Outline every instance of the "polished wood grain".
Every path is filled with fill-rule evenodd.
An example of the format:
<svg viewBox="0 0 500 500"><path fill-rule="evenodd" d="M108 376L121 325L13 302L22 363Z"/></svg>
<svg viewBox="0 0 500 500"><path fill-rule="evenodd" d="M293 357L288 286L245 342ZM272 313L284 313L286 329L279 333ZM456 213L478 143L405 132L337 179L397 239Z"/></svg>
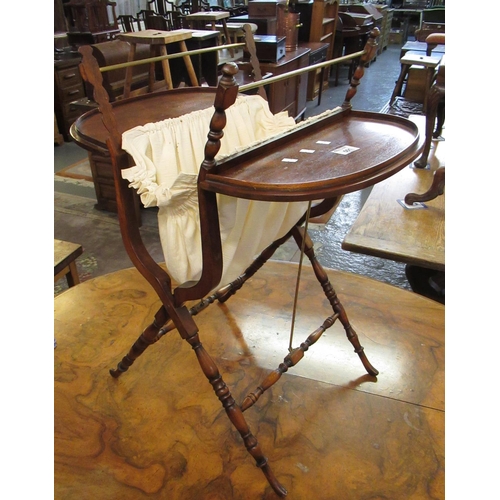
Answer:
<svg viewBox="0 0 500 500"><path fill-rule="evenodd" d="M70 289L55 299L55 336L58 343L54 353L55 499L97 498L102 499L266 499L277 498L263 475L258 471L201 372L195 354L174 330L136 361L135 368L116 380L107 373L160 306L157 296L136 270L129 269L88 281ZM325 500L382 498L419 500L444 498L444 306L421 296L358 276L328 270L363 344L381 373L377 378L366 374L338 322L327 330L296 367L291 369L244 414L280 480L289 491L288 498ZM271 261L225 304L212 305L197 316L201 341L214 358L238 402L283 361L286 355L297 265ZM303 269L295 337L298 345L332 312L309 266Z"/></svg>
<svg viewBox="0 0 500 500"><path fill-rule="evenodd" d="M403 200L408 193L425 193L433 183L435 171L445 163L445 142L435 142L429 158L430 170L407 167L392 177L374 186L357 219L343 241L342 248L351 251L399 261L441 271L445 270L445 194L425 202L427 209L409 210L402 207L397 200Z"/></svg>
<svg viewBox="0 0 500 500"><path fill-rule="evenodd" d="M260 146L219 164L213 173L208 174L200 184L203 189L220 193L249 199L271 201L295 201L320 199L344 194L370 186L392 175L409 163L419 155L423 142L417 126L408 120L393 116L348 109L321 119L304 128L299 128L268 144ZM357 148L348 154L340 154L335 151L346 146Z"/></svg>

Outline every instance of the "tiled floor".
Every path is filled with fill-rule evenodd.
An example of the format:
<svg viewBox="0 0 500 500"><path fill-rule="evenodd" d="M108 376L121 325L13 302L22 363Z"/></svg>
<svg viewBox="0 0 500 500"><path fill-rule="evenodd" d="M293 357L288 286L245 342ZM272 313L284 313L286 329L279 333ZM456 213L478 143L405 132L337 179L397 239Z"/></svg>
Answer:
<svg viewBox="0 0 500 500"><path fill-rule="evenodd" d="M122 244L116 215L94 209L95 193L91 183L63 182L55 178L54 216L55 238L83 244L84 252L77 262L82 278L94 277L132 266ZM310 228L318 257L322 265L371 277L410 290L406 279L403 264L348 252L341 250L341 242L358 214L367 193L359 191L346 196L327 225ZM388 102L400 69L399 62L400 46L390 45L366 70L357 94L351 102L356 109L379 112ZM317 101L309 102L306 117L312 116L342 103L348 86L347 69L342 68L338 87L331 86L323 93L321 106L317 106ZM87 153L72 142L54 147L54 164L56 172L85 157ZM161 262L163 257L157 236L154 210L144 209L143 236L153 256ZM281 249L276 258L280 260L298 260L298 252L293 242Z"/></svg>

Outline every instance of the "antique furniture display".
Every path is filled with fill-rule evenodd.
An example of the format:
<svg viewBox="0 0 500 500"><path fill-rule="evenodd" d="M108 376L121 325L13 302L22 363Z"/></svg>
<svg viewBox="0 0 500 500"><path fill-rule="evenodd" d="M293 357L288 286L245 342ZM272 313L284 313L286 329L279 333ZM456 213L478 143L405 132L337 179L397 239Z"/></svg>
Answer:
<svg viewBox="0 0 500 500"><path fill-rule="evenodd" d="M112 160L120 226L125 246L133 263L155 291L161 304L152 321L111 373L115 378L127 371L146 348L174 329L191 345L203 372L249 452L278 496L286 495L286 490L277 479L243 415L290 368L299 362L310 347L339 319L349 340L369 375L374 376L379 373L369 362L343 307L324 270L315 257L312 243L307 233L307 218L323 214L331 208L339 196L380 182L403 168L421 153L422 140L414 123L395 116L354 111L350 103L364 71L363 66L377 50L371 39L363 54L342 107L296 125L285 113L270 119L290 123L284 131L221 157L217 155L228 147L223 138L237 132L230 117L251 102L261 107L265 101L258 96L239 96L234 77L238 70L235 64L226 65L218 88L185 88L111 104L101 84L102 76L89 48L82 47L84 73L93 85L102 116L101 131ZM215 301L224 302L239 290L266 262L281 244L292 237L311 262L312 268L331 307L330 316L295 349L290 338L290 351L281 365L238 405L234 399L213 359L203 347L194 318ZM171 275L151 258L141 240L134 208L133 191L122 176L137 175L138 179L133 183L145 199L164 199L168 205L175 196L191 198L183 190L175 191L175 181L190 181L189 193L195 193L201 240L201 263L192 280L174 285ZM174 184L160 180L158 168L168 169L173 161L150 163L149 145L142 140L158 127L170 126L200 116L211 116L201 167L191 164L192 173L188 176L174 172ZM248 206L251 211L256 207L272 210L284 204L289 215L287 221L271 216L260 220L261 232L272 225L276 240L262 249L262 253L232 282L221 281L227 270L227 206ZM94 130L87 137L79 128L89 122L84 119L74 127L78 141L92 143ZM125 108L137 103L137 110L148 123L138 128L136 117L132 119ZM171 115L183 116L181 121L153 123L164 119L166 108ZM144 103L157 99L157 105L147 114ZM144 164L140 148L146 149ZM175 154L192 154L182 149ZM239 250L233 256L239 264Z"/></svg>

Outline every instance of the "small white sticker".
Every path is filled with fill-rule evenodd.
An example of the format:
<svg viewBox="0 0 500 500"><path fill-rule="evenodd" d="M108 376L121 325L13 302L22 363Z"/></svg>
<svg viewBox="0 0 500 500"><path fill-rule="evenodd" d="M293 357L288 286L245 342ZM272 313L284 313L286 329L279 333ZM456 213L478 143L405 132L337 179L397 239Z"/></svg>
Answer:
<svg viewBox="0 0 500 500"><path fill-rule="evenodd" d="M322 144L327 145L331 143L331 141L324 141L320 140L315 143L320 144Z"/></svg>
<svg viewBox="0 0 500 500"><path fill-rule="evenodd" d="M343 155L347 155L359 149L360 148L349 146L342 146L344 147L336 148L338 149L331 151L334 153Z"/></svg>
<svg viewBox="0 0 500 500"><path fill-rule="evenodd" d="M311 154L315 152L315 150L307 149L301 149L300 152L303 153L307 153Z"/></svg>
<svg viewBox="0 0 500 500"><path fill-rule="evenodd" d="M288 162L292 163L293 162L297 162L298 160L299 159L291 158L284 158L283 157L282 162Z"/></svg>

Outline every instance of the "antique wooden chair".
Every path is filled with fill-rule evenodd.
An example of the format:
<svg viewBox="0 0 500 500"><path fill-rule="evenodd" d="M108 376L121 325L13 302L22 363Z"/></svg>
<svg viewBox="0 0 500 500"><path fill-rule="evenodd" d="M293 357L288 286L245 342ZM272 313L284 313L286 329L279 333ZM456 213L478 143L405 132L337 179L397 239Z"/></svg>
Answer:
<svg viewBox="0 0 500 500"><path fill-rule="evenodd" d="M290 368L300 360L306 352L338 318L342 324L348 338L367 372L374 377L379 373L369 362L341 303L324 270L315 257L312 243L307 233L307 218L322 215L333 207L338 196L327 196L312 204L304 193L309 189L307 183L298 183L297 199L303 203L292 222L246 269L242 268L239 276L227 284L220 281L226 269L224 244L221 235L224 231L221 205L225 196L236 203L243 188L235 181L235 188L226 196L223 189L217 194L218 177L225 172L224 165L249 163L257 152L281 147L290 130L299 135L310 126L317 131L322 130L322 124L309 119L276 136L271 136L256 144L249 144L242 152L232 153L222 160L219 155L226 125L232 107L237 106L240 97L234 77L238 69L235 64L226 65L218 87L214 93L214 108L210 110L208 136L200 168L196 166L196 189L201 245L201 273L191 281L175 284L170 274L151 257L141 239L131 188L124 178L133 163L123 144L126 134L121 136L109 98L102 84L102 76L89 48L82 46L82 75L94 86L94 96L109 134L107 145L112 161L120 226L125 247L134 265L150 284L162 302L151 324L147 326L111 374L115 378L127 371L146 348L174 329L192 346L201 367L232 423L240 434L248 451L262 470L273 489L280 496L286 495L286 490L275 477L256 439L252 434L242 414ZM213 360L202 345L194 317L215 301L225 302L271 257L278 247L292 237L310 260L314 272L332 308L332 313L299 347L291 349L277 369L269 374L256 390L248 395L241 404L237 404ZM363 67L376 51L375 34L370 39L361 58L342 107L327 113L327 119L348 118L351 111L351 99L364 72ZM383 177L394 173L385 160L376 172L366 172L350 184L352 190L371 184L377 176ZM282 193L275 187L262 195L262 200L281 200ZM400 169L410 159L399 152L395 157L395 168ZM316 183L318 194L334 192L323 187L323 183ZM176 91L169 91L173 98L169 105L180 105L180 100L174 101ZM186 302L197 301L195 305L188 308ZM396 117L387 117L391 121L404 120ZM411 159L418 153L414 150Z"/></svg>

